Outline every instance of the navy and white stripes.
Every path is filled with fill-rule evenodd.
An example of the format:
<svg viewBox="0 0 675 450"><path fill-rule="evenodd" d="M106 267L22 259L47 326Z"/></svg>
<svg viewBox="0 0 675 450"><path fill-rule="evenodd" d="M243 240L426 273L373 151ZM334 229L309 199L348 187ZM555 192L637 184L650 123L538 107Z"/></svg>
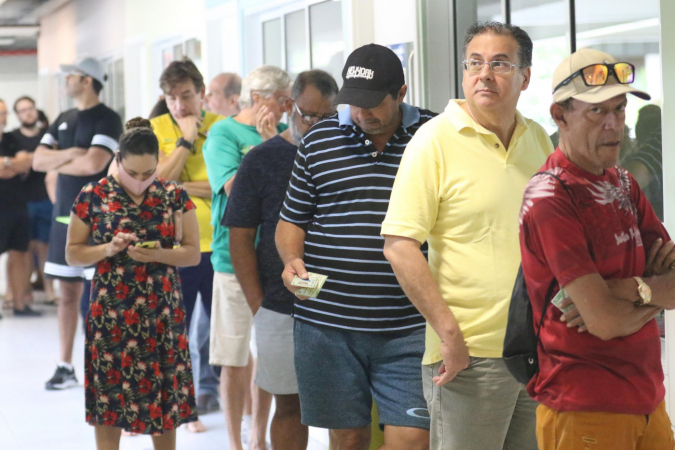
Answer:
<svg viewBox="0 0 675 450"><path fill-rule="evenodd" d="M304 260L309 271L325 274L329 277L318 298L300 302L295 306L294 315L296 319L318 324L353 330L382 332L412 329L424 326L424 319L406 297L383 253L384 240L380 235L380 229L386 213L395 177L406 145L420 126L433 117L434 113L402 104L403 122L380 155L360 128L351 121L349 108L332 118L315 125L305 137L296 157L293 173L281 212L281 219L306 228Z"/></svg>

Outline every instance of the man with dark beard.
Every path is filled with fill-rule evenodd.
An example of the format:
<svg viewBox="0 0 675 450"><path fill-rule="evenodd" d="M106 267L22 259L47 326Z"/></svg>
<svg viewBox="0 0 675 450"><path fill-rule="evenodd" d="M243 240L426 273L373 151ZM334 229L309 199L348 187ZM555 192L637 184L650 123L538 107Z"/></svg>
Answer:
<svg viewBox="0 0 675 450"><path fill-rule="evenodd" d="M30 222L29 232L30 236L29 251L26 255L25 261L26 273L30 274L33 269L33 255L37 255L39 279L43 280L45 293L48 301L55 301L55 295L52 280L44 277L43 270L47 255L53 205L49 198L45 183L45 173L35 171L31 169L24 176L23 187L26 198ZM3 136L2 145L13 148L15 152L25 151L32 164L33 154L46 131L47 124L39 124L39 117L35 102L31 97L23 96L16 100L13 107L21 126Z"/></svg>
<svg viewBox="0 0 675 450"><path fill-rule="evenodd" d="M278 275L283 269L283 264L276 250L274 238L275 232L298 147L304 134L316 123L337 113L333 102L338 91L337 82L327 73L319 69L300 73L294 83L290 98L286 100L286 109L289 113L289 129L257 146L244 158L237 172L222 225L229 227L229 241L230 255L236 276L254 316L258 354L256 386L275 395L276 408L271 427L271 443L274 450L287 450L307 448L308 428L301 424L300 405L294 360L293 319L291 315L295 298L284 286L283 281ZM260 229L259 240L256 247L257 230Z"/></svg>

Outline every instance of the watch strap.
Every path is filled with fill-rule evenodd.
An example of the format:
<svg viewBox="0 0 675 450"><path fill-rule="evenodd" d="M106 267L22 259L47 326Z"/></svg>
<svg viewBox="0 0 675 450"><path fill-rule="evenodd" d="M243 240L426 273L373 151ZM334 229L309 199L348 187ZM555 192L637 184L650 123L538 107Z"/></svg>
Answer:
<svg viewBox="0 0 675 450"><path fill-rule="evenodd" d="M176 146L181 146L188 149L191 153L195 153L195 148L194 144L186 140L182 137L180 137L176 142Z"/></svg>

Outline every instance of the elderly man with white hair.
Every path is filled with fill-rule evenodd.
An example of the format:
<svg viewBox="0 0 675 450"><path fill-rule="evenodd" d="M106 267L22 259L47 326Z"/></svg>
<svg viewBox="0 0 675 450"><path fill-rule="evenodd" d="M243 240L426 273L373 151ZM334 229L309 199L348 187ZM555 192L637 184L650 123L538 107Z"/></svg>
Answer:
<svg viewBox="0 0 675 450"><path fill-rule="evenodd" d="M292 82L287 73L277 67L263 66L256 69L243 79L239 103L241 110L238 114L214 124L210 131L204 147L204 156L212 192L212 224L214 229L212 247L212 261L215 273L214 280L211 325L210 364L224 367L221 373L221 392L231 450L242 450L241 427L245 395L250 378L247 368L250 357L249 344L253 319L253 315L235 275L230 257L228 228L221 223L235 175L244 156L253 147L273 137L288 127L278 123L285 112ZM251 436L250 449L265 449L265 435L271 395L256 388L253 403L253 428Z"/></svg>

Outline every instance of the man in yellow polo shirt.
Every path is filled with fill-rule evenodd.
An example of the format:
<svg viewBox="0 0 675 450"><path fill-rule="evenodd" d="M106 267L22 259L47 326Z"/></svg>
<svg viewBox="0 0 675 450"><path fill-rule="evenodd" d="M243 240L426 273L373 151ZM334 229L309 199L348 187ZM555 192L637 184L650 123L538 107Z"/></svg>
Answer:
<svg viewBox="0 0 675 450"><path fill-rule="evenodd" d="M431 418L431 450L501 450L505 448L536 450L535 423L536 404L508 371L501 358L511 292L520 261L518 217L525 185L554 149L543 127L521 115L516 109L520 92L528 88L533 45L528 35L518 27L496 23L470 26L465 41L465 60L462 86L467 101L451 100L443 113L421 127L407 146L395 182L387 214L381 231L385 239L385 254L406 294L427 320L426 352L423 361L424 390ZM428 265L419 247L426 240L429 246Z"/></svg>
<svg viewBox="0 0 675 450"><path fill-rule="evenodd" d="M167 106L170 112L152 119L151 123L159 142L160 152L158 174L161 178L178 181L183 185L196 206L200 235L201 261L198 266L179 268L187 319L187 325L189 330L196 302L197 294L201 294L203 310L210 319L213 279L214 274L211 262L211 246L213 229L211 225L211 190L208 179L202 148L211 126L224 117L202 110L205 88L203 77L193 62L188 59L172 62L160 76L160 86L165 95ZM218 409L218 379L209 363L208 320L199 327L200 332L206 332L203 342L199 342L199 368L194 373L199 376L197 399L198 412L205 413ZM204 427L199 421L188 424L190 431L203 431Z"/></svg>

